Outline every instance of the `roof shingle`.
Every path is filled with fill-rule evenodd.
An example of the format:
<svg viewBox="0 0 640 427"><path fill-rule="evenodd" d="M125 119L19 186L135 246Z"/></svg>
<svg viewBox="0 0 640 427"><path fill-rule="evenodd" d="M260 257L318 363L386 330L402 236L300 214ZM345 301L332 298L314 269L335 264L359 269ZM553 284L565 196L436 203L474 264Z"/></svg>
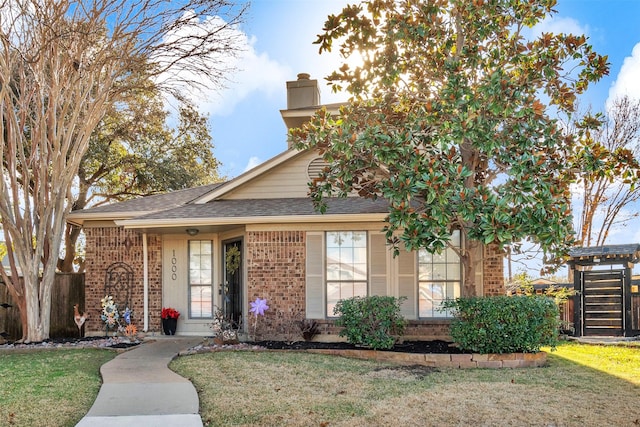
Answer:
<svg viewBox="0 0 640 427"><path fill-rule="evenodd" d="M196 219L215 218L288 216L295 215L318 215L310 198L278 198L271 199L216 200L202 204L190 204L137 217L136 220ZM384 199L373 200L355 197L335 198L326 199L327 206L326 215L382 213L388 213L389 203Z"/></svg>

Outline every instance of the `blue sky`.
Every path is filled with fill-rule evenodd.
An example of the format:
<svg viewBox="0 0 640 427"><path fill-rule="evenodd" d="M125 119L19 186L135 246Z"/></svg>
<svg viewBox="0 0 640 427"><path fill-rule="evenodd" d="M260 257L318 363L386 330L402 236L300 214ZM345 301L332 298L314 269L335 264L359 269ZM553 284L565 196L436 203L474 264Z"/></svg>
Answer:
<svg viewBox="0 0 640 427"><path fill-rule="evenodd" d="M253 0L246 23L239 29L245 37L245 50L238 64L239 71L234 74L227 90L207 95L206 101L200 103L201 110L210 114L210 122L215 145L214 154L223 163L220 172L230 178L286 150L286 129L278 110L286 108L286 81L295 80L298 73L306 72L320 81L322 103L329 103L347 100L347 94L332 94L323 78L340 65L338 54L319 54L317 46L312 44L321 31L328 14L338 14L345 5L352 2L343 0ZM624 94L640 99L640 0L559 0L555 9L559 12L539 26L536 31L568 32L586 35L598 53L609 56L610 74L592 87L580 100L580 106L602 111L609 97ZM613 233L609 243L623 243L640 242L640 231L637 223ZM535 277L538 266L530 270Z"/></svg>
<svg viewBox="0 0 640 427"><path fill-rule="evenodd" d="M331 94L323 78L340 65L337 54L319 55L317 46L312 44L329 14L338 14L349 1L341 0L253 0L246 23L239 29L246 35L247 45L243 57L238 64L240 71L233 75L227 91L209 94L206 102L200 108L209 113L215 148L214 153L223 164L221 173L230 177L237 176L249 167L275 156L286 148L286 131L278 110L286 108L286 80L295 80L297 73L306 72L320 80L322 101L327 103L346 100L346 95ZM611 66L610 75L591 88L581 101L581 105L590 105L595 109L602 109L611 91L629 90L631 95L640 96L640 0L559 0L554 18L542 25L545 30L584 33L599 53L608 55ZM636 45L635 57L631 56Z"/></svg>

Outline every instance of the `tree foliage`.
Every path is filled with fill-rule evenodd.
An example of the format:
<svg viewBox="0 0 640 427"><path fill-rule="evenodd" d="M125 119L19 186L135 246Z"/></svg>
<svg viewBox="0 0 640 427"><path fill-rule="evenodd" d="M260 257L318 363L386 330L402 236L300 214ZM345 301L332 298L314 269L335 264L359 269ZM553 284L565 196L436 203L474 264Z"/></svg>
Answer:
<svg viewBox="0 0 640 427"><path fill-rule="evenodd" d="M640 199L640 188L637 184L640 177L640 166L637 160L640 156L640 101L624 96L613 101L608 109L607 114L599 114L593 117L587 114L579 121L593 123L592 130L584 133L584 138L588 140L587 146L595 147L602 152L610 153L609 164L601 161L590 170L582 174L577 184L578 191L577 204L573 209L580 214L577 230L576 245L581 246L599 246L604 245L612 229L626 225L632 219L638 217L638 211L632 205ZM571 129L576 122L570 121L568 125Z"/></svg>
<svg viewBox="0 0 640 427"><path fill-rule="evenodd" d="M0 0L0 125L2 176L0 183L0 219L11 267L0 269L0 274L20 312L24 341L38 341L48 338L52 287L62 237L74 181L95 129L110 109L142 90L150 80L158 89L180 95L180 84L194 87L217 86L223 83L228 67L220 56L237 52L233 29L244 13L244 9L224 0L142 1L130 2L119 0L76 1L72 0Z"/></svg>
<svg viewBox="0 0 640 427"><path fill-rule="evenodd" d="M608 71L607 58L595 53L582 35L544 33L535 39L524 36L528 29L553 14L554 0L506 1L431 0L417 1L375 0L348 6L338 15L329 16L318 42L321 52L332 50L337 43L344 58L356 53L363 57L363 64L352 68L345 64L327 78L335 89L345 88L353 97L336 117L322 111L306 126L291 133L297 147L318 149L329 164L321 178L311 183L311 195L321 207L323 196L356 193L364 197L384 197L391 203L386 229L388 239L412 249L424 248L433 253L450 247L458 252L465 270L464 295L474 295L476 271L482 260L482 245L495 244L502 246L528 239L540 245L548 262L562 256L573 241L569 186L575 175L574 152L578 138L563 133L553 115L558 111L572 111L576 97ZM453 229L461 229L466 243L460 250L449 244Z"/></svg>
<svg viewBox="0 0 640 427"><path fill-rule="evenodd" d="M89 147L80 164L77 177L77 190L73 194L73 210L80 209L152 194L178 190L211 183L221 179L218 175L219 163L212 153L213 146L206 117L201 115L194 106L187 102L182 102L178 112L178 123L174 128L169 125L167 112L159 91L144 91L136 94L130 99L109 110L90 138ZM67 223L64 240L65 250L58 263L59 270L68 272L83 269L83 256L76 256L80 227Z"/></svg>

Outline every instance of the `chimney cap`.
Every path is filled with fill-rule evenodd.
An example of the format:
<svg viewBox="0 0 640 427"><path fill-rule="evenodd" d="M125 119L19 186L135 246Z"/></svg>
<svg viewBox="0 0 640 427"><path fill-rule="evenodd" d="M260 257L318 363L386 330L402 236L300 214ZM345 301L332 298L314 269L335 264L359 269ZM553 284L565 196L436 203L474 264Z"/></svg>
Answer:
<svg viewBox="0 0 640 427"><path fill-rule="evenodd" d="M301 73L297 74L297 79L300 80L309 80L310 78L310 74L308 73Z"/></svg>

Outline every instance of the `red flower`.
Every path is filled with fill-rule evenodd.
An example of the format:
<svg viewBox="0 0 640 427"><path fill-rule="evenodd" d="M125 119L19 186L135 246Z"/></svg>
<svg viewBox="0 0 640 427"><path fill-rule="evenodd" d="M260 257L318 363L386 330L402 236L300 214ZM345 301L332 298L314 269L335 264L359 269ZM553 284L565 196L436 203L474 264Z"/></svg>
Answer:
<svg viewBox="0 0 640 427"><path fill-rule="evenodd" d="M162 319L166 319L170 318L174 319L178 319L181 313L173 308L162 308L161 317Z"/></svg>

